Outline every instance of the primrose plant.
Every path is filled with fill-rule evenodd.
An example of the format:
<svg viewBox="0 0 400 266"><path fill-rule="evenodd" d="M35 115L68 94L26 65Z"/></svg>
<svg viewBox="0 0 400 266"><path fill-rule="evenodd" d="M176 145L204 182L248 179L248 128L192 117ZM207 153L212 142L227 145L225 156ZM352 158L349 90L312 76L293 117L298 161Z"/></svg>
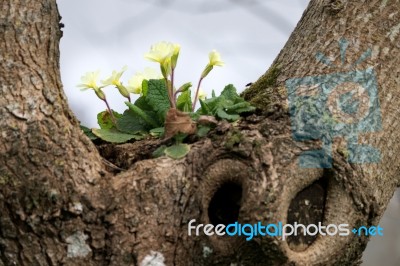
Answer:
<svg viewBox="0 0 400 266"><path fill-rule="evenodd" d="M139 140L149 136L158 137L162 136L166 139L174 138L177 143L169 147L163 146L156 151L155 155L167 155L173 158L182 158L189 150L189 145L182 143L186 136L194 134L201 136L206 134L211 128L212 124L197 126L197 119L208 117L208 121L214 121L224 119L230 121L234 121L240 118L240 113L254 111L253 107L238 95L233 85L226 86L220 96L216 96L213 90L212 96L208 99L200 87L203 80L215 66L223 66L224 64L219 53L214 50L209 53L209 61L201 74L192 100L191 89L192 85L189 81L176 89L174 77L180 51L180 45L167 42L160 42L151 46L150 51L145 54L145 58L159 64L160 72L147 67L143 72L136 73L125 85L121 80L123 74L127 69L126 65L119 71L113 71L112 75L99 83L99 71L86 73L81 79L82 83L77 86L83 90L92 89L95 93L106 105L106 111L100 112L97 117L100 128L91 130L82 126L85 133L92 139L99 138L107 142L122 143L132 140ZM105 87L115 87L124 98L128 99L125 103L128 108L121 114L111 109L104 92ZM140 95L133 104L131 94ZM201 107L195 112L197 100ZM211 116L215 118L210 120Z"/></svg>

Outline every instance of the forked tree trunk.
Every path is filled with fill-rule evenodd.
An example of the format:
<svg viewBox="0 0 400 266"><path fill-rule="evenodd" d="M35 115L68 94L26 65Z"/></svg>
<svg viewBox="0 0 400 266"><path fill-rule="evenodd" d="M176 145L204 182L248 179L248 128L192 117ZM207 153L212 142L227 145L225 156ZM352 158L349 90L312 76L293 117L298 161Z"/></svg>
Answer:
<svg viewBox="0 0 400 266"><path fill-rule="evenodd" d="M192 144L191 152L183 159L177 161L163 157L151 160L149 152L157 146L157 141L99 147L103 156L125 170L118 172L107 164L95 147L80 131L78 122L68 108L60 80L59 65L59 16L55 0L1 0L0 25L0 133L0 265L164 265L265 265L357 265L369 238L360 236L293 237L284 241L278 237L256 237L248 242L242 237L188 236L188 222L195 218L197 223L226 224L237 220L241 223L291 223L297 221L305 224L321 222L325 225L347 223L351 227L376 225L399 182L399 124L400 4L399 0L361 1L311 1L301 20L284 48L268 71L243 94L263 111L248 117L236 125L222 123L205 138ZM356 143L335 138L332 144L332 164L330 168L306 168L299 164L307 151L321 149L321 140L295 141L293 133L306 121L294 119L302 107L295 100L302 96L319 97L312 82L329 83L333 80L313 77L352 77L356 78L336 85L344 92L355 83L360 72L370 77L366 94L360 98L359 107L369 103L367 95L377 89L377 98L373 101L376 119L372 132L359 132ZM370 161L371 152L357 154L357 142L374 147L381 155ZM331 110L336 102L325 92L326 103ZM350 68L369 48L372 54ZM292 78L305 83L298 87ZM346 57L340 57L348 43ZM324 63L316 61L316 54ZM333 117L334 124L341 117Z"/></svg>

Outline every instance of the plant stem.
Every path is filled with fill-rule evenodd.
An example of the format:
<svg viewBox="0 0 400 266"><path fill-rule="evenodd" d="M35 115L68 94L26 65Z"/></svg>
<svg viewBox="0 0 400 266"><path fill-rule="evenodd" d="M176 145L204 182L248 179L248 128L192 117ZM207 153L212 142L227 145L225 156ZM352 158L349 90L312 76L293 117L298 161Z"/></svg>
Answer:
<svg viewBox="0 0 400 266"><path fill-rule="evenodd" d="M174 97L176 103L176 100L177 94L181 92L182 91L178 89L178 91L177 89L174 93Z"/></svg>
<svg viewBox="0 0 400 266"><path fill-rule="evenodd" d="M199 80L198 85L196 91L195 97L193 102L192 111L193 113L195 110L196 104L198 99L198 95L201 83L204 77L201 77Z"/></svg>
<svg viewBox="0 0 400 266"><path fill-rule="evenodd" d="M112 121L115 126L117 125L116 120L112 111L109 105L107 100L106 99L102 100L104 101L107 107L107 109L111 117Z"/></svg>
<svg viewBox="0 0 400 266"><path fill-rule="evenodd" d="M173 95L171 95L170 86L167 78L165 78L165 81L167 90L168 96L170 103L170 107L173 108L174 108L173 105L174 107L173 99Z"/></svg>
<svg viewBox="0 0 400 266"><path fill-rule="evenodd" d="M170 94L172 98L171 100L173 105L172 104L172 108L176 108L176 94L174 92L174 68L172 68L171 73L171 83Z"/></svg>

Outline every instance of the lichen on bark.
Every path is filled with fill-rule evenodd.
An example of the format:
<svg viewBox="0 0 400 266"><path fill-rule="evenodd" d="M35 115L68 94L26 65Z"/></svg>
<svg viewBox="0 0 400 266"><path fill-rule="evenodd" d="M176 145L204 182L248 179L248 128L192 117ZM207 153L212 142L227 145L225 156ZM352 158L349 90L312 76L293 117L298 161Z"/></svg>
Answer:
<svg viewBox="0 0 400 266"><path fill-rule="evenodd" d="M323 211L323 217L314 217L324 223L348 223L352 226L376 225L395 189L400 183L397 173L400 162L395 155L400 151L398 136L400 102L392 100L399 97L399 68L399 47L389 38L399 39L399 34L387 35L387 28L394 29L399 22L398 2L392 1L349 1L341 1L340 8L332 12L332 1L312 1L292 35L268 72L242 94L260 109L257 113L246 117L234 125L222 121L204 138L195 140L188 155L178 161L163 157L155 159L148 155L162 143L155 141L145 141L114 146L97 147L80 131L78 122L69 109L61 86L59 68L59 16L55 0L4 0L0 20L0 52L3 59L0 63L0 136L0 263L4 265L136 265L155 257L167 265L358 265L368 239L364 237L323 238L294 242L303 244L300 250L275 237L257 237L251 242L239 237L188 237L187 224L193 218L199 223L225 222L236 219L244 223L287 221L292 214L289 206L301 206L301 191L313 191L315 183L327 177L328 187L322 186L325 201L310 212L302 210L305 216ZM351 43L346 63L356 62L361 52L372 47L375 53L358 67L373 66L377 73L382 114L382 132L361 136L359 142L372 144L382 151L382 163L360 165L347 163L343 143L333 142L333 162L331 170L300 168L298 164L299 155L304 151L318 149L319 141L293 141L284 82L290 78L328 74L341 68L331 69L315 61L315 53L323 51L335 60L339 60L337 42L343 36ZM370 14L367 19L352 14ZM114 166L104 160L113 160ZM226 209L234 210L226 215Z"/></svg>

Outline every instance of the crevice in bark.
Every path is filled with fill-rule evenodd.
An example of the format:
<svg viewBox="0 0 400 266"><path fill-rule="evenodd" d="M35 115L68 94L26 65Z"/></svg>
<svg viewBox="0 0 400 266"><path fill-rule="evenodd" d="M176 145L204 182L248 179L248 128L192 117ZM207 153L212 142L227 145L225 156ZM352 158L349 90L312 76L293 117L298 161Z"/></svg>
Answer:
<svg viewBox="0 0 400 266"><path fill-rule="evenodd" d="M392 12L398 9L398 3L386 1L377 9L377 4L352 1L312 1L294 33L268 72L243 93L244 97L264 112L266 116L251 115L234 124L220 122L204 140L190 140L191 152L180 161L164 157L153 159L150 154L162 142L151 139L128 144L97 147L103 157L119 168L106 164L90 141L80 132L77 121L69 110L62 91L58 67L59 18L55 1L8 1L0 17L6 27L0 27L0 46L4 59L0 65L0 107L3 142L0 151L0 239L0 265L135 265L143 263L144 258L155 253L165 259L165 265L357 265L368 238L362 237L305 239L299 238L288 239L297 247L290 249L286 242L274 237L259 237L247 242L243 237L188 236L186 225L192 218L201 223L226 224L238 220L243 223L287 221L291 222L337 224L348 223L352 226L376 224L399 181L397 173L399 144L397 130L399 126L398 80L391 78L399 76L398 14ZM297 165L298 155L303 151L319 149L319 143L293 141L289 118L285 83L289 78L326 75L344 70L325 67L314 60L317 52L334 55L338 64L338 38L346 38L351 45L346 62L354 62L364 50L372 49L372 56L356 67L360 70L373 66L376 70L382 114L382 134L378 139L374 134L359 137L359 144L370 144L382 151L382 162L378 164L348 164L346 148L333 144L333 168L329 171L302 169ZM73 252L74 247L88 252ZM303 242L303 251L295 250Z"/></svg>
<svg viewBox="0 0 400 266"><path fill-rule="evenodd" d="M235 222L238 220L239 212L241 205L242 193L242 189L241 185L233 182L228 182L221 185L217 190L211 200L208 209L208 213L211 224L215 225L222 224L227 225Z"/></svg>
<svg viewBox="0 0 400 266"><path fill-rule="evenodd" d="M328 190L329 176L328 171L325 171L322 177L314 182L310 185L299 192L291 202L288 211L287 223L295 226L295 223L304 225L306 228L310 223L318 226L318 222L322 224L324 217L324 212ZM290 248L295 251L305 251L317 238L318 234L312 235L308 234L304 235L305 228L298 227L297 235L292 235L288 237L287 241Z"/></svg>

